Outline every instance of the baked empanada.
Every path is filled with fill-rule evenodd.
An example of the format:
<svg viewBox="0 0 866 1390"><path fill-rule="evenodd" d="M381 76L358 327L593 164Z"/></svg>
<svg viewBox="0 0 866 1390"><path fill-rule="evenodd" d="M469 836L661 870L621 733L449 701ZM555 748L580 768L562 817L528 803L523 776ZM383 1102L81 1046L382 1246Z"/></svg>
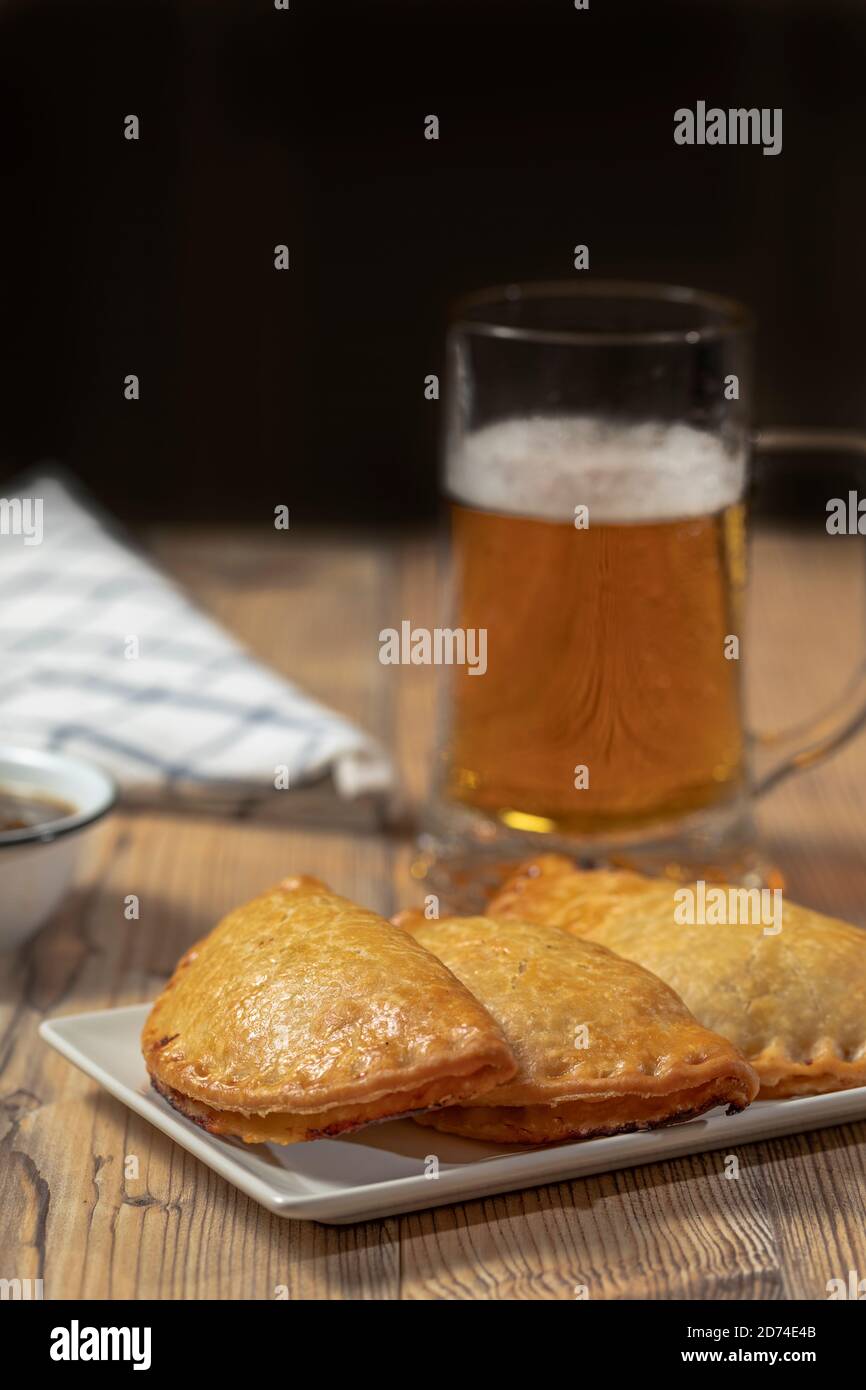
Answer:
<svg viewBox="0 0 866 1390"><path fill-rule="evenodd" d="M420 1123L464 1136L495 1142L537 1143L644 1129L690 1118L721 1104L738 1111L747 1105L757 1090L757 1076L734 1047L698 1024L674 992L651 974L600 946L552 928L517 921L502 923L484 917L425 920L421 913L409 911L396 918L424 946L437 955L488 1009L502 1028L518 1061L518 1074L475 1100L415 1117Z"/></svg>
<svg viewBox="0 0 866 1390"><path fill-rule="evenodd" d="M678 992L700 1022L735 1043L761 1077L761 1099L807 1095L866 1085L866 931L784 900L780 931L764 930L770 919L743 921L745 910L727 912L741 921L726 925L683 924L683 899L673 897L683 886L625 871L581 871L561 855L545 855L523 867L491 902L487 911L498 919L527 920L559 927L604 945L651 970Z"/></svg>
<svg viewBox="0 0 866 1390"><path fill-rule="evenodd" d="M396 925L334 894L314 879L290 879L232 913L185 955L151 1010L143 1031L142 1049L153 1084L170 1103L211 1132L255 1142L291 1143L341 1134L369 1123L431 1107L469 1100L514 1074L517 1065L497 1023L443 964Z"/></svg>

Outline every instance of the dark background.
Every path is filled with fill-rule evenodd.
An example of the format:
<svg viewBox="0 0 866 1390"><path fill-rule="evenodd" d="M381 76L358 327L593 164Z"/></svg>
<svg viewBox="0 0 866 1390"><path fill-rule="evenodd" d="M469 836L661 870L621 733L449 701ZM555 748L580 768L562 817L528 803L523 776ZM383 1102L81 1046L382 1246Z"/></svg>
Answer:
<svg viewBox="0 0 866 1390"><path fill-rule="evenodd" d="M865 424L866 6L855 0L657 0L636 5L599 0L577 13L571 0L365 0L292 0L289 13L274 11L272 0L20 0L0 6L0 129L3 183L0 444L3 477L46 456L64 460L108 506L130 520L251 520L284 501L295 518L410 520L433 510L441 404L423 400L423 377L440 369L447 301L459 292L503 280L570 277L574 243L589 244L591 274L668 280L735 295L753 306L759 322L756 417L766 423ZM673 143L673 111L702 99L710 105L784 107L784 148L774 159L751 147L681 148ZM141 377L142 400L124 401L123 377L133 371ZM123 139L123 117L133 112L142 120L138 143ZM290 245L291 270L273 270L273 246ZM440 141L422 138L427 113L440 117Z"/></svg>

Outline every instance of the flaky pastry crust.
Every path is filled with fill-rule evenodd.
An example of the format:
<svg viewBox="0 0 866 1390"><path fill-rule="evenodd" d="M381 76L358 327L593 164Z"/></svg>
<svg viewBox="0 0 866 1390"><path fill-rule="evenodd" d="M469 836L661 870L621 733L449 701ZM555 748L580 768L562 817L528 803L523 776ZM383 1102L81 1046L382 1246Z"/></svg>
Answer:
<svg viewBox="0 0 866 1390"><path fill-rule="evenodd" d="M866 931L784 900L781 931L772 935L753 924L683 924L675 917L677 884L621 870L579 870L566 857L545 854L523 866L492 900L487 911L499 920L527 920L561 928L609 948L658 975L674 988L703 1025L730 1039L745 1054L761 1079L761 1099L817 1094L866 1084Z"/></svg>
<svg viewBox="0 0 866 1390"><path fill-rule="evenodd" d="M470 1099L514 1073L515 1062L500 1029L464 986L430 953L388 921L334 894L313 878L290 879L230 914L184 956L149 1014L142 1036L142 1051L155 1086L172 1104L215 1133L235 1134L249 1142L292 1142L347 1130L419 1109Z"/></svg>
<svg viewBox="0 0 866 1390"><path fill-rule="evenodd" d="M735 1047L699 1024L671 988L642 968L620 958L603 946L536 923L501 922L485 917L426 920L421 913L406 912L396 919L460 978L500 1024L518 1061L518 1074L468 1104L419 1117L423 1123L473 1137L508 1142L534 1143L651 1127L697 1114L720 1103L741 1110L757 1092L757 1076Z"/></svg>

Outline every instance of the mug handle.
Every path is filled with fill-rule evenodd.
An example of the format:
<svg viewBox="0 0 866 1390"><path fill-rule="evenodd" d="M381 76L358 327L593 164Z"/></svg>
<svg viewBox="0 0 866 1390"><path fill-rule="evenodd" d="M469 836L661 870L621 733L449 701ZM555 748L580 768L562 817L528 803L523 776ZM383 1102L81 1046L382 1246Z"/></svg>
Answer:
<svg viewBox="0 0 866 1390"><path fill-rule="evenodd" d="M840 747L866 724L866 656L833 704L810 720L786 730L749 733L752 761L752 793L757 796L763 795L793 773L811 767ZM866 435L855 431L811 428L775 428L760 431L753 437L753 448L757 454L767 454L817 451L855 454L866 460Z"/></svg>

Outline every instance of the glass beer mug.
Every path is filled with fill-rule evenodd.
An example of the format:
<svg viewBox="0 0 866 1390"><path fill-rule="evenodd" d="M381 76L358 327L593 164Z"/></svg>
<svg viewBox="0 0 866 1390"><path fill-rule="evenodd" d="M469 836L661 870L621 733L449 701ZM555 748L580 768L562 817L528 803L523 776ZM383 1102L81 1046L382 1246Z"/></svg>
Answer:
<svg viewBox="0 0 866 1390"><path fill-rule="evenodd" d="M813 762L851 734L866 718L866 676L862 670L832 712L792 735L755 737L746 730L739 652L746 567L746 499L752 451L866 451L866 438L829 431L775 431L752 438L750 414L752 322L745 308L712 295L664 286L600 281L509 286L462 300L448 339L445 486L452 505L452 629L464 632L475 662L449 669L432 796L425 815L418 872L435 886L495 879L503 864L552 848L588 863L624 863L651 871L760 880L751 812L754 799L794 768Z"/></svg>

